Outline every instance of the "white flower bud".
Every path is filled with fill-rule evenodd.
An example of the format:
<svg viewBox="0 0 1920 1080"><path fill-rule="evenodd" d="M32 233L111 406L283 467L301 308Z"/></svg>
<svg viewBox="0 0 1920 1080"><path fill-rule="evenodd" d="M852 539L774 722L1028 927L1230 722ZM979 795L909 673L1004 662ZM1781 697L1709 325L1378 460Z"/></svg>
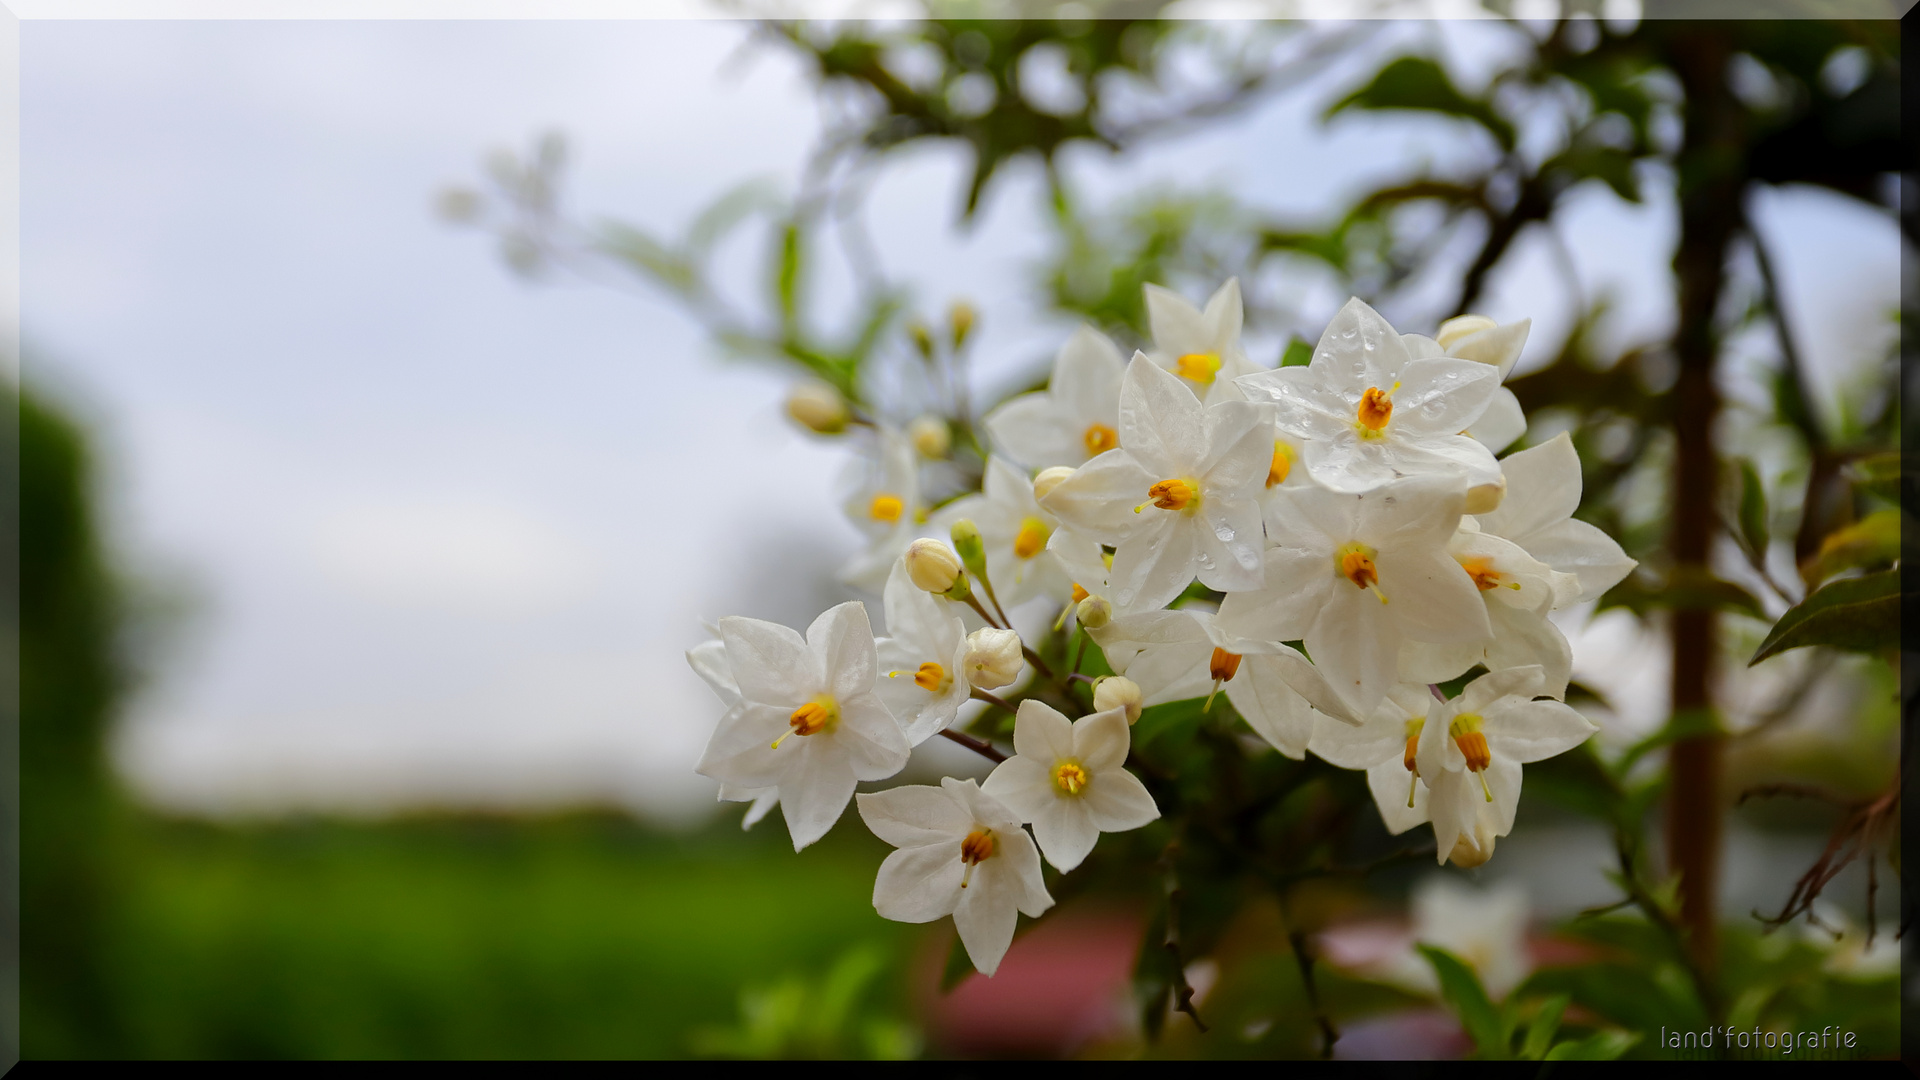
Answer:
<svg viewBox="0 0 1920 1080"><path fill-rule="evenodd" d="M1455 317L1442 323L1436 332L1435 341L1444 349L1450 349L1454 343L1472 334L1494 328L1498 325L1494 319L1483 315L1468 314Z"/></svg>
<svg viewBox="0 0 1920 1080"><path fill-rule="evenodd" d="M843 395L835 388L825 383L811 380L798 383L791 390L786 402L786 411L793 420L812 431L822 434L836 434L844 430L849 420L849 412Z"/></svg>
<svg viewBox="0 0 1920 1080"><path fill-rule="evenodd" d="M1021 639L1015 631L988 627L974 631L967 639L967 650L964 663L966 677L972 685L984 690L992 690L1011 684L1019 675L1024 665Z"/></svg>
<svg viewBox="0 0 1920 1080"><path fill-rule="evenodd" d="M1062 466L1054 466L1042 470L1033 480L1033 491L1036 501L1042 499L1063 481L1074 474L1074 468Z"/></svg>
<svg viewBox="0 0 1920 1080"><path fill-rule="evenodd" d="M1127 721L1131 725L1138 721L1142 711L1142 693L1138 685L1131 680L1120 676L1108 676L1099 680L1094 687L1094 708L1096 712L1103 712L1116 708L1124 707Z"/></svg>
<svg viewBox="0 0 1920 1080"><path fill-rule="evenodd" d="M913 541L904 556L910 578L915 586L931 593L944 594L952 590L963 571L959 558L946 544L934 539L924 538Z"/></svg>
<svg viewBox="0 0 1920 1080"><path fill-rule="evenodd" d="M1077 605L1076 616L1081 626L1091 630L1099 629L1107 625L1111 620L1113 612L1111 604L1101 595L1089 595Z"/></svg>
<svg viewBox="0 0 1920 1080"><path fill-rule="evenodd" d="M1472 831L1462 830L1452 850L1443 862L1449 862L1458 867L1469 869L1480 866L1489 860L1494 852L1496 838L1490 825L1477 820Z"/></svg>
<svg viewBox="0 0 1920 1080"><path fill-rule="evenodd" d="M946 457L951 445L951 434L948 424L940 418L930 415L923 415L912 422L907 429L907 434L912 444L921 456L930 459L939 459Z"/></svg>
<svg viewBox="0 0 1920 1080"><path fill-rule="evenodd" d="M1498 508L1503 500L1506 487L1506 480L1504 475L1496 482L1482 484L1471 487L1467 493L1464 514L1475 515L1489 513Z"/></svg>

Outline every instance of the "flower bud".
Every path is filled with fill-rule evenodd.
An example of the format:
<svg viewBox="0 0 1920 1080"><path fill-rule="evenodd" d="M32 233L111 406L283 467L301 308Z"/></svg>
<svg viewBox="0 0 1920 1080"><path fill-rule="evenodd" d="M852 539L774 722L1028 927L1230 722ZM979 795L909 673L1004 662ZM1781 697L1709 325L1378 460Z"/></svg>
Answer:
<svg viewBox="0 0 1920 1080"><path fill-rule="evenodd" d="M985 577L986 567L983 539L975 523L970 518L963 518L954 522L949 531L953 545L966 569L977 576Z"/></svg>
<svg viewBox="0 0 1920 1080"><path fill-rule="evenodd" d="M1130 725L1136 723L1142 712L1142 694L1138 685L1131 680L1121 676L1107 676L1097 681L1094 690L1094 708L1096 712L1103 712L1116 708L1124 707L1127 721Z"/></svg>
<svg viewBox="0 0 1920 1080"><path fill-rule="evenodd" d="M1458 341L1472 334L1494 328L1498 325L1494 319L1481 315L1468 314L1449 319L1442 323L1436 332L1435 339L1442 349L1449 349Z"/></svg>
<svg viewBox="0 0 1920 1080"><path fill-rule="evenodd" d="M786 403L786 411L793 420L810 430L820 434L837 434L844 430L849 420L847 404L842 394L835 388L825 383L811 380L795 384L789 393Z"/></svg>
<svg viewBox="0 0 1920 1080"><path fill-rule="evenodd" d="M1089 595L1079 602L1076 608L1076 616L1081 626L1091 630L1101 629L1110 622L1113 614L1111 605L1104 597L1097 595Z"/></svg>
<svg viewBox="0 0 1920 1080"><path fill-rule="evenodd" d="M924 538L913 541L904 556L910 578L916 587L931 593L944 595L956 587L956 583L964 581L964 574L959 560L952 550L938 540Z"/></svg>
<svg viewBox="0 0 1920 1080"><path fill-rule="evenodd" d="M973 307L964 301L956 300L951 306L949 315L952 346L955 351L960 350L966 341L976 321L976 313Z"/></svg>
<svg viewBox="0 0 1920 1080"><path fill-rule="evenodd" d="M918 453L927 459L939 459L946 457L951 445L951 434L948 424L940 418L930 415L923 415L912 422L907 429L908 437Z"/></svg>
<svg viewBox="0 0 1920 1080"><path fill-rule="evenodd" d="M1033 480L1033 491L1036 501L1041 500L1063 481L1074 474L1074 468L1062 466L1054 466L1042 470Z"/></svg>
<svg viewBox="0 0 1920 1080"><path fill-rule="evenodd" d="M1503 500L1506 487L1506 480L1504 474L1499 481L1473 486L1467 491L1464 513L1471 515L1490 513L1499 507Z"/></svg>
<svg viewBox="0 0 1920 1080"><path fill-rule="evenodd" d="M987 627L975 631L968 636L964 668L967 679L974 686L984 690L992 690L1008 685L1018 678L1024 665L1024 658L1021 641L1016 631Z"/></svg>
<svg viewBox="0 0 1920 1080"><path fill-rule="evenodd" d="M1447 859L1455 866L1466 869L1477 867L1488 861L1494 852L1496 838L1488 825L1477 822L1471 831L1462 831Z"/></svg>
<svg viewBox="0 0 1920 1080"><path fill-rule="evenodd" d="M934 353L934 345L932 337L927 325L919 319L915 318L908 322L906 329L916 349L925 360L932 360Z"/></svg>

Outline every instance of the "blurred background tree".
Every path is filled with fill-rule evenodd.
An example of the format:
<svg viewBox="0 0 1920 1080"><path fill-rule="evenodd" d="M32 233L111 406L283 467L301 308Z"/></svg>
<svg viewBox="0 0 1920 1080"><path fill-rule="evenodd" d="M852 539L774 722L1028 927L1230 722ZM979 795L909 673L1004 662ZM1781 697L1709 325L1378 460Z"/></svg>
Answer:
<svg viewBox="0 0 1920 1080"><path fill-rule="evenodd" d="M1862 711L1851 774L1783 775L1767 790L1734 790L1716 690L1748 661L1804 645L1897 660L1901 391L1892 354L1834 417L1817 409L1765 240L1747 212L1757 185L1814 184L1894 213L1900 41L1893 22L1512 22L1513 48L1482 87L1465 86L1428 54L1368 51L1377 28L1268 24L1236 26L1063 18L760 26L759 44L804 56L839 115L791 201L749 187L726 195L678 238L564 218L556 207L564 156L557 140L494 167L488 194L458 193L444 209L496 231L515 271L631 274L672 293L731 351L823 378L869 417L901 413L899 367L942 364L948 385L968 386L962 335L939 333L864 249L859 211L876 169L919 142L959 142L972 154L957 220L968 223L1014 161L1043 166L1053 231L1038 275L1048 306L1086 319L1129 346L1145 339L1142 282L1199 292L1234 274L1249 284L1249 320L1284 325L1288 306L1255 284L1305 266L1413 332L1470 309L1529 233L1553 245L1577 319L1550 363L1511 382L1542 437L1570 429L1586 470L1582 515L1620 539L1643 567L1604 601L1667 629L1674 662L1669 723L1619 755L1585 749L1531 775L1530 791L1611 830L1622 909L1569 922L1586 962L1542 972L1497 1012L1471 978L1443 986L1483 1056L1545 1053L1568 1000L1584 1053L1656 1055L1652 1045L1592 1040L1678 1023L1845 1023L1890 1054L1898 1013L1893 982L1833 979L1822 951L1762 931L1800 915L1848 860L1893 861L1899 800L1888 708ZM127 674L115 648L125 615L91 529L85 452L76 431L28 398L22 409L23 775L24 1039L27 1056L556 1056L900 1052L914 1041L883 1014L806 1044L781 1017L796 993L864 994L872 963L855 942L884 942L894 980L906 980L906 936L865 905L878 847L855 829L796 859L768 832L663 838L609 817L223 827L158 820L122 808L107 777L102 738ZM1161 1053L1330 1054L1341 1023L1405 1000L1317 965L1312 935L1336 912L1433 853L1402 848L1379 828L1363 781L1315 762L1241 761L1226 714L1167 708L1140 722L1140 752L1180 779L1155 791L1210 823L1206 835L1110 837L1068 891L1137 893L1151 911L1135 976L1144 1031L1154 1036L1191 996L1190 961L1235 955L1208 1000L1218 1036L1166 1026ZM1079 143L1117 153L1214 124L1358 55L1379 58L1325 113L1329 125L1368 112L1446 126L1483 150L1477 169L1397 175L1323 215L1287 219L1216 193L1145 191L1098 203L1073 188L1057 159ZM1614 342L1607 297L1588 295L1555 227L1574 190L1599 184L1631 203L1665 185L1678 205L1674 331L1660 340ZM1832 845L1771 921L1715 921L1724 818L1748 795L1799 794L1834 803ZM756 219L766 226L768 257L757 304L727 301L712 261L720 238ZM1730 341L1770 337L1767 408L1732 425L1722 392ZM832 249L852 268L857 294L833 330L812 286ZM947 403L964 464L979 464L978 408L961 392ZM805 892L825 921L800 942L779 931L787 897ZM1765 475L1747 459L1759 442L1792 448L1792 465ZM1831 666L1810 665L1769 724L1784 721ZM1316 328L1300 325L1273 364L1302 362ZM1856 665L1851 676L1884 697L1895 680ZM1738 552L1751 574L1714 562L1716 548Z"/></svg>

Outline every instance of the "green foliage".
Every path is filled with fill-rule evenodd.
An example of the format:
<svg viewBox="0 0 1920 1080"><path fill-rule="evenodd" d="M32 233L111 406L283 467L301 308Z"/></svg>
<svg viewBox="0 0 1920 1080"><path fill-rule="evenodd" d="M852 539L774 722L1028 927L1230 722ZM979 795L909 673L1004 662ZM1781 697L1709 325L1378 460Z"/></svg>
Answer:
<svg viewBox="0 0 1920 1080"><path fill-rule="evenodd" d="M1785 650L1813 645L1824 645L1854 651L1876 653L1894 646L1899 641L1901 596L1899 570L1885 570L1855 578L1839 579L1826 584L1781 616L1749 662L1750 666Z"/></svg>
<svg viewBox="0 0 1920 1080"><path fill-rule="evenodd" d="M1417 949L1433 968L1440 982L1441 996L1460 1020L1466 1032L1474 1042L1478 1056L1497 1060L1508 1057L1511 1031L1504 1018L1491 1002L1473 971L1450 952L1434 946L1422 944Z"/></svg>
<svg viewBox="0 0 1920 1080"><path fill-rule="evenodd" d="M877 1003L872 1000L875 980L887 966L881 954L869 945L848 950L818 979L790 975L774 985L742 991L741 1003L742 1022L736 1026L699 1028L691 1034L691 1046L700 1056L769 1060L794 1059L862 1059L901 1060L918 1056L918 1036L900 1020L876 1018L868 1013Z"/></svg>
<svg viewBox="0 0 1920 1080"><path fill-rule="evenodd" d="M1463 94L1442 67L1433 60L1417 57L1403 57L1390 62L1375 74L1371 82L1330 106L1325 115L1330 118L1348 109L1389 110L1425 110L1465 119L1487 130L1502 150L1512 150L1516 138L1512 124L1495 112L1488 101Z"/></svg>

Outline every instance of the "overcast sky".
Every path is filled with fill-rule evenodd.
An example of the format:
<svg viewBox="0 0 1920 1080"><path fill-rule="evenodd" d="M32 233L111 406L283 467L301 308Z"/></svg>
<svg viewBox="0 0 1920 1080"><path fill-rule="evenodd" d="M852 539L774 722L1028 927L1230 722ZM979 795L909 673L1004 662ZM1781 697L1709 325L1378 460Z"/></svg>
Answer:
<svg viewBox="0 0 1920 1080"><path fill-rule="evenodd" d="M437 222L432 197L446 183L473 180L484 152L558 128L571 144L570 205L673 233L726 185L761 175L790 190L819 126L809 82L784 53L736 55L747 29L732 23L29 23L22 28L23 320L30 374L77 408L102 440L114 537L142 578L187 602L165 666L139 699L120 746L122 766L151 799L205 811L610 799L659 816L695 813L712 795L690 768L719 712L680 654L704 636L700 620L736 613L802 621L837 597L825 574L856 546L832 496L843 454L779 420L783 376L719 361L695 325L667 301L583 285L531 287L510 276L484 238ZM980 382L997 386L1053 350L1069 328L1036 312L1028 267L1042 248L1035 174L1014 169L970 233L952 229L965 162L951 149L929 149L891 164L871 199L872 228L887 264L934 307L964 295L984 310ZM1076 153L1071 174L1096 198L1150 183L1229 189L1265 206L1312 216L1356 184L1460 153L1457 131L1382 119L1318 128L1328 92L1279 101L1124 161ZM1897 239L1883 216L1816 192L1777 192L1761 204L1809 355L1825 373L1845 370L1896 297ZM1564 227L1589 289L1613 288L1628 313L1622 332L1654 334L1669 316L1670 205L1627 208L1600 190L1578 194ZM1530 360L1543 360L1565 328L1565 302L1535 244L1490 289L1488 314L1536 319ZM1501 46L1495 30L1401 28L1472 75ZM1302 297L1303 317L1324 320L1343 297Z"/></svg>

